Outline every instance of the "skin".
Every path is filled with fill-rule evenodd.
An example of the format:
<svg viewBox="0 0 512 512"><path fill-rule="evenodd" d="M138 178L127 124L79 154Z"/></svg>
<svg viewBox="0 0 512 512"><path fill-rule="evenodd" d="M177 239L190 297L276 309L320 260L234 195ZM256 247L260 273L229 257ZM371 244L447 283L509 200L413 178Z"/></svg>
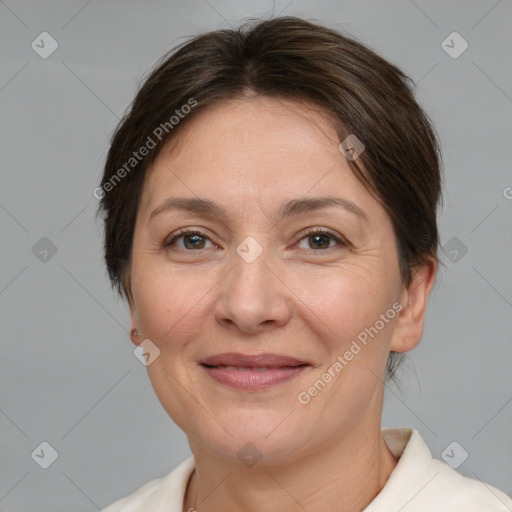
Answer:
<svg viewBox="0 0 512 512"><path fill-rule="evenodd" d="M356 179L338 145L340 141L333 127L318 109L289 100L258 97L225 101L203 111L187 123L147 172L136 222L130 278L131 340L136 345L149 338L160 350L160 356L146 368L161 405L187 436L197 465L188 485L183 510L193 507L200 512L224 510L237 511L362 510L380 492L397 463L383 441L380 428L386 363L390 350L401 352L413 349L422 337L426 306L437 269L435 260L418 269L408 290L402 286L392 224L383 206ZM255 354L270 352L295 357L312 365L294 379L263 391L242 391L214 382L197 361L224 352ZM404 308L305 406L296 399L326 372L339 355L344 355L357 335L372 325L396 302ZM367 214L368 222L341 208L332 207L278 220L277 210L284 201L333 195L353 202ZM225 207L227 218L175 210L165 211L150 217L152 211L169 197L206 198ZM248 235L254 238L264 251L253 263L247 263L235 250ZM195 249L189 237L181 237L170 247L162 248L163 242L181 228L200 229L207 238L199 238L199 249ZM263 456L251 469L240 462L236 453L248 442L252 442ZM323 228L346 243L340 244L328 236L317 241L303 232L306 228Z"/></svg>

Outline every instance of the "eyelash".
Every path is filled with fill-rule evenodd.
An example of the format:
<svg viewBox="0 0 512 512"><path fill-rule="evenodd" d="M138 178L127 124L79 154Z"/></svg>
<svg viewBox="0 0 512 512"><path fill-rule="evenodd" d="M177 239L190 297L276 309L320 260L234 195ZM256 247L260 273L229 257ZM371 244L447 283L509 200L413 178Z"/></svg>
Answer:
<svg viewBox="0 0 512 512"><path fill-rule="evenodd" d="M314 228L303 233L301 238L296 242L299 243L309 237L316 235L325 235L329 237L337 243L339 247L343 247L347 245L347 242L341 238L326 230L321 228ZM206 239L211 241L207 235L199 230L192 230L184 229L175 233L165 240L162 245L162 249L168 249L180 238L186 235L198 235ZM336 247L329 247L326 249L310 249L314 251L326 251L330 249L334 249ZM182 249L188 252L197 252L193 249ZM201 249L196 250L200 251Z"/></svg>

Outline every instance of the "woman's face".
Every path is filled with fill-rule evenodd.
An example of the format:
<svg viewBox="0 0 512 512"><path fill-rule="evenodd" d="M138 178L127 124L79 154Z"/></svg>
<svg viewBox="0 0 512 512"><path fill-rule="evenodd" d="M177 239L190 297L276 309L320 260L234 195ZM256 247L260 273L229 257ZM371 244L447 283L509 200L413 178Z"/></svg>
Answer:
<svg viewBox="0 0 512 512"><path fill-rule="evenodd" d="M189 437L192 448L202 446L231 458L250 441L268 461L281 462L313 452L357 428L362 437L379 422L386 363L390 349L401 344L396 326L403 295L391 218L354 176L333 128L321 113L287 100L258 98L226 101L198 114L154 163L146 177L136 223L131 274L132 312L133 343L148 339L143 346L156 357L146 369L162 406ZM235 353L250 356L269 354L294 358L297 362L261 359L272 368L255 370L256 360L235 361L214 359L210 369L201 362L218 355ZM215 204L216 211L172 207L169 199L202 200ZM330 197L339 203L311 209L312 200Z"/></svg>

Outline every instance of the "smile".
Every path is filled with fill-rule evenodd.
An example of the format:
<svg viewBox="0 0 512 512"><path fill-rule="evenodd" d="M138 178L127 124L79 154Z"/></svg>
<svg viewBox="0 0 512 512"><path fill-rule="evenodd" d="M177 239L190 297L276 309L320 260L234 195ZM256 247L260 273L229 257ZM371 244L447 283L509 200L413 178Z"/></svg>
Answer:
<svg viewBox="0 0 512 512"><path fill-rule="evenodd" d="M270 353L246 354L236 352L223 353L208 357L199 361L200 365L213 380L223 385L246 391L257 391L264 390L293 379L311 365L307 362L290 356Z"/></svg>
<svg viewBox="0 0 512 512"><path fill-rule="evenodd" d="M244 367L227 365L209 366L201 365L212 379L219 383L230 387L248 391L257 391L267 389L290 380L302 373L309 365L274 367L262 366L264 367Z"/></svg>

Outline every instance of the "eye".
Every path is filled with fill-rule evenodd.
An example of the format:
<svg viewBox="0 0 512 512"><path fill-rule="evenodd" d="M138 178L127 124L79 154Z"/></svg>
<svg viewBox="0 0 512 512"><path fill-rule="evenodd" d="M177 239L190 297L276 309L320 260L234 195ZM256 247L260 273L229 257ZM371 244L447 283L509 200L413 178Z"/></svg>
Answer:
<svg viewBox="0 0 512 512"><path fill-rule="evenodd" d="M165 240L163 244L163 248L168 248L172 246L176 246L180 249L187 250L195 250L204 249L206 241L212 243L206 235L199 231L180 231L175 233L169 238ZM183 239L183 245L176 243L181 239Z"/></svg>
<svg viewBox="0 0 512 512"><path fill-rule="evenodd" d="M299 242L299 244L305 240L308 242L309 247L305 249L310 248L316 250L323 250L333 248L330 242L334 242L341 246L347 246L346 242L337 236L330 232L319 228L316 228L307 232L306 232Z"/></svg>
<svg viewBox="0 0 512 512"><path fill-rule="evenodd" d="M169 248L174 246L182 250L193 251L208 248L205 243L210 242L214 246L213 242L209 239L207 235L198 230L182 230L173 234L162 243L162 248ZM348 244L339 237L324 229L316 228L304 233L297 245L300 245L303 241L307 241L309 246L306 249L322 250L331 249L337 244L342 247Z"/></svg>

